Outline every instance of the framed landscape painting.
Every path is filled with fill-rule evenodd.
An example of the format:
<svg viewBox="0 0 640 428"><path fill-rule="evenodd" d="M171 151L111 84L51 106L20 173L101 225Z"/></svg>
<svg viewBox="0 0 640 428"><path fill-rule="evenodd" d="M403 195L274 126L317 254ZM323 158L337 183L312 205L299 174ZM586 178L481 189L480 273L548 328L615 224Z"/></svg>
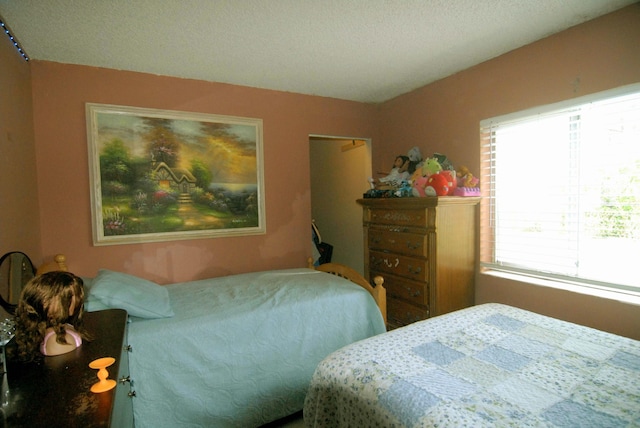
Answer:
<svg viewBox="0 0 640 428"><path fill-rule="evenodd" d="M94 245L103 245L192 239L265 234L265 221L262 142L262 120L258 119L87 103L86 108L91 192L91 205Z"/></svg>

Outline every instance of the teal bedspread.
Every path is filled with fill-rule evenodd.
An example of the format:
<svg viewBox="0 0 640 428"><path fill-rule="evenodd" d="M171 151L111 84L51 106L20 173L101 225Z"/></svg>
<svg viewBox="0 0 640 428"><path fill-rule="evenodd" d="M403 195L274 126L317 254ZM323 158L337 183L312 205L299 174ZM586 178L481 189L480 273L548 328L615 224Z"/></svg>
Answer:
<svg viewBox="0 0 640 428"><path fill-rule="evenodd" d="M132 318L129 328L130 358L130 371L136 393L134 400L134 415L136 428L187 427L255 427L301 410L310 381L317 364L330 353L344 346L386 331L381 315L370 293L344 279L308 268L253 273L168 285L170 300L175 316L170 318L150 319Z"/></svg>

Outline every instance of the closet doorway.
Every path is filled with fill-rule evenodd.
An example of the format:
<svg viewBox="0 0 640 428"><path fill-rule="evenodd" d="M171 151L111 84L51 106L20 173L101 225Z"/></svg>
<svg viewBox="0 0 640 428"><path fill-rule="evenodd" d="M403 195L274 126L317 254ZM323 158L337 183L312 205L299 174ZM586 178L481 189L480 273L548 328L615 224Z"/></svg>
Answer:
<svg viewBox="0 0 640 428"><path fill-rule="evenodd" d="M371 177L371 143L370 139L314 135L309 136L311 204L312 218L318 227L323 241L333 245L332 262L346 264L364 275L362 208L357 202L369 188L368 177Z"/></svg>

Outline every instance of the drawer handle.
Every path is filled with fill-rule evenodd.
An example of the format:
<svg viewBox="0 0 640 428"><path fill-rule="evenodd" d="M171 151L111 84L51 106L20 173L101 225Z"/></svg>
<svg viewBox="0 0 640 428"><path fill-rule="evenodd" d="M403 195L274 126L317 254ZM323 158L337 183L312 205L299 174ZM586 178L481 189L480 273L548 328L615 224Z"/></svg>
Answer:
<svg viewBox="0 0 640 428"><path fill-rule="evenodd" d="M415 267L415 268L410 265L409 264L408 269L409 273L414 274L420 274L422 271L421 267Z"/></svg>
<svg viewBox="0 0 640 428"><path fill-rule="evenodd" d="M136 397L136 393L135 391L132 391L128 392L128 398L129 396L131 398Z"/></svg>
<svg viewBox="0 0 640 428"><path fill-rule="evenodd" d="M407 290L412 297L417 297L421 296L421 292L418 290L416 290L412 292L412 289L410 287L406 287Z"/></svg>
<svg viewBox="0 0 640 428"><path fill-rule="evenodd" d="M410 249L414 250L420 248L420 244L418 243L407 242L407 247Z"/></svg>
<svg viewBox="0 0 640 428"><path fill-rule="evenodd" d="M394 266L393 262L389 262L385 257L384 262L387 267L397 267L399 264L399 260L397 257L395 260L395 264Z"/></svg>
<svg viewBox="0 0 640 428"><path fill-rule="evenodd" d="M120 378L119 382L123 384L125 384L127 382L131 382L131 380L130 376L128 376Z"/></svg>
<svg viewBox="0 0 640 428"><path fill-rule="evenodd" d="M409 312L406 312L405 315L405 319L409 322L407 323L412 323L416 322L420 320L420 317L416 315Z"/></svg>

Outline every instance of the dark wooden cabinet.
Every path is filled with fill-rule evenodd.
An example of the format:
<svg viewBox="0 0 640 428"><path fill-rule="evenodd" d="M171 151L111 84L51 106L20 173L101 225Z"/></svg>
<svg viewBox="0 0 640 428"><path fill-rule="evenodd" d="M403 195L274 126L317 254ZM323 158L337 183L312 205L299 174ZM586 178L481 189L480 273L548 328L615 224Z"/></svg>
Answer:
<svg viewBox="0 0 640 428"><path fill-rule="evenodd" d="M479 197L426 197L422 198L399 198L361 199L357 202L363 206L365 273L369 279L381 274L384 278L387 296L388 327L393 328L473 305L476 259L476 240Z"/></svg>
<svg viewBox="0 0 640 428"><path fill-rule="evenodd" d="M113 309L84 314L86 328L94 337L93 341L83 343L81 347L69 353L57 356L46 357L37 362L23 363L12 360L8 351L7 372L4 378L2 407L5 427L62 427L67 428L80 427L84 428L99 427L127 428L133 426L133 415L131 383L129 379L127 333L127 314L125 310ZM117 381L116 387L109 391L95 394L90 391L91 386L98 382L97 371L89 367L89 362L104 357L113 357L117 360L108 368L109 378Z"/></svg>

